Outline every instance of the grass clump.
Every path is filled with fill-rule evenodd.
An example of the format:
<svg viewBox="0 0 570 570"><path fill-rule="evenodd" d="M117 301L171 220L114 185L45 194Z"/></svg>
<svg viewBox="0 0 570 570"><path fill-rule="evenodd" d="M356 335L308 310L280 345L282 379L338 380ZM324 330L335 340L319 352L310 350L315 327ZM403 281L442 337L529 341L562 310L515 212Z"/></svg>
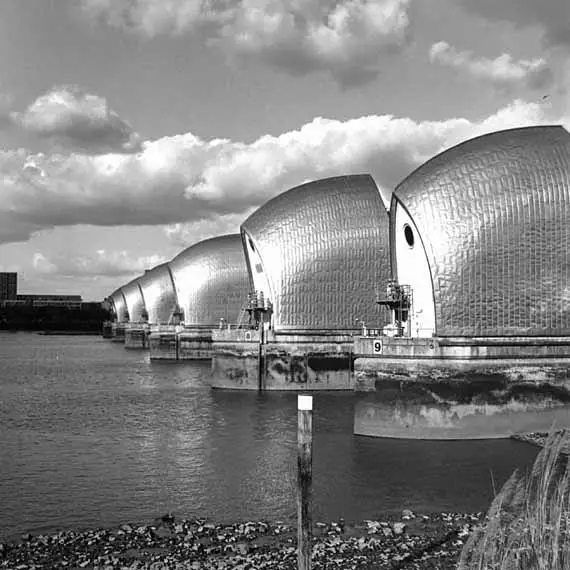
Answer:
<svg viewBox="0 0 570 570"><path fill-rule="evenodd" d="M570 461L560 453L570 443L570 433L566 431L550 433L529 474L522 475L516 470L495 498L489 510L484 524L472 533L461 553L458 570L570 570L570 506L569 497L570 475Z"/></svg>

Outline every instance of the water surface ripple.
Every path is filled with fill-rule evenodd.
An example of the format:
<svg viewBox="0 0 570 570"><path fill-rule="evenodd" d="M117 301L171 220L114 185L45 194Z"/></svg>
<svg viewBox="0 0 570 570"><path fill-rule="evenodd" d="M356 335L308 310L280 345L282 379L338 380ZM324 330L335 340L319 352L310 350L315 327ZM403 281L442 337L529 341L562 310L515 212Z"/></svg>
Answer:
<svg viewBox="0 0 570 570"><path fill-rule="evenodd" d="M218 521L250 519L293 520L295 515L296 395L292 394L218 391L208 388L209 363L150 363L147 352L129 351L102 338L0 333L0 540L17 537L20 533L114 525L124 522L147 523L169 510L183 517L205 516ZM362 520L409 508L418 511L484 511L493 495L493 483L497 488L516 467L526 467L535 457L537 449L515 441L427 442L365 438L352 436L354 395L345 393L315 395L314 430L314 519Z"/></svg>

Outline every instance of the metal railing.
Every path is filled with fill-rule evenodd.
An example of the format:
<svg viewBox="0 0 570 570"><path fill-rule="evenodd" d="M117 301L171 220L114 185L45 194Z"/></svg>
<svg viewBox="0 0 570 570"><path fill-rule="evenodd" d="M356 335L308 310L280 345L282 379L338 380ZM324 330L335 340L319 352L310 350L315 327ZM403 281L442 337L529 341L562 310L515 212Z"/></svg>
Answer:
<svg viewBox="0 0 570 570"><path fill-rule="evenodd" d="M366 327L362 329L360 336L365 337L406 338L430 338L435 336L433 329L431 328L412 327L411 334L406 334L406 327L402 327L400 334L387 334L383 328L370 328Z"/></svg>

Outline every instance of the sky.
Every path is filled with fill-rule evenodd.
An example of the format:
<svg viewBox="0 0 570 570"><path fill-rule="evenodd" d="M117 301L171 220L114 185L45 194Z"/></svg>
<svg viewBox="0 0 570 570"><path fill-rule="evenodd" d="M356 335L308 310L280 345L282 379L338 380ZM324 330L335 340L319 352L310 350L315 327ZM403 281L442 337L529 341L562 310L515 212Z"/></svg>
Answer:
<svg viewBox="0 0 570 570"><path fill-rule="evenodd" d="M1 0L0 5L0 271L18 271L20 293L81 294L85 300L100 300L128 281L202 239L239 231L239 224L268 199L292 187L314 179L343 174L371 173L385 197L416 167L439 152L469 138L500 129L541 124L570 124L570 2L564 0L243 0Z"/></svg>

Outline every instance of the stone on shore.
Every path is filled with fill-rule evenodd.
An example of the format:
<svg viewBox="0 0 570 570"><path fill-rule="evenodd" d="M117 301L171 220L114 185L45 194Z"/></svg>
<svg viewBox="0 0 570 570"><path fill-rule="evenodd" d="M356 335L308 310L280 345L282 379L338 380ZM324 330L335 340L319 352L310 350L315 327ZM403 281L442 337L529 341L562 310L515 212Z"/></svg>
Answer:
<svg viewBox="0 0 570 570"><path fill-rule="evenodd" d="M218 524L202 519L176 521L171 515L165 522L163 517L150 526L125 524L117 528L59 532L49 536L23 535L20 542L0 545L0 569L38 569L45 570L85 568L89 570L103 570L119 568L135 570L184 569L202 570L257 569L295 570L297 566L296 528L283 522L243 522L235 524ZM401 520L369 520L356 524L347 524L344 520L315 523L313 531L313 570L399 569L454 569L463 544L474 527L482 521L483 514L456 514L448 513L420 516L404 511Z"/></svg>
<svg viewBox="0 0 570 570"><path fill-rule="evenodd" d="M513 439L534 445L543 448L548 440L549 433L543 432L528 432L530 433L517 434L510 437ZM561 453L564 455L570 455L570 446L566 446L561 449ZM558 434L561 433L562 430L556 430L552 433Z"/></svg>

